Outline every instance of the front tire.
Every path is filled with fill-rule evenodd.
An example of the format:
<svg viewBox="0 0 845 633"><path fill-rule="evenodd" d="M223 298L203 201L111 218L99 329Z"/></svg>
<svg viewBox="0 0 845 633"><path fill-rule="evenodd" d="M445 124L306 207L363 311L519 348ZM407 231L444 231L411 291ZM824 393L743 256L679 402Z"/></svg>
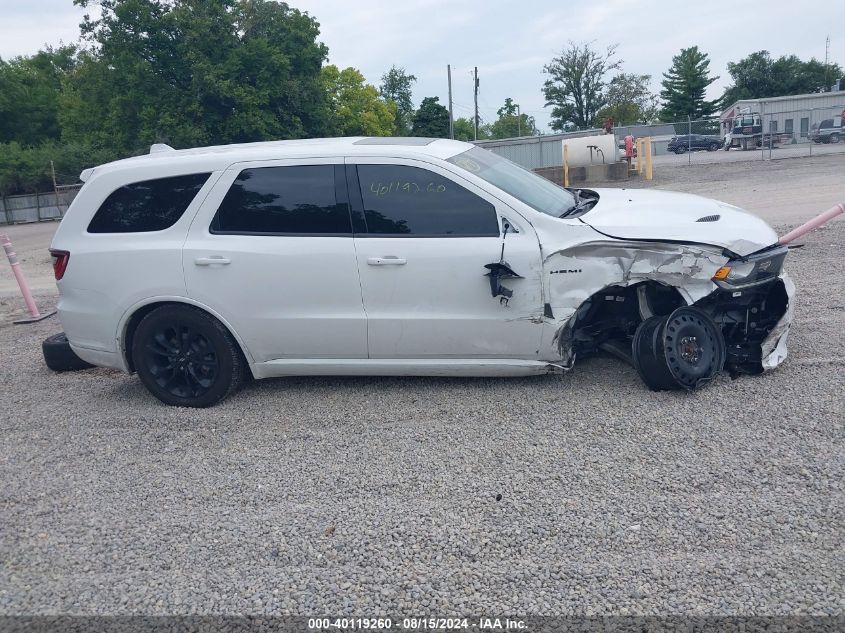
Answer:
<svg viewBox="0 0 845 633"><path fill-rule="evenodd" d="M242 354L230 333L220 322L205 312L194 307L179 305L167 305L154 310L143 318L136 329L132 342L132 358L139 377L147 389L165 404L199 408L213 406L232 394L241 386L246 367Z"/></svg>
<svg viewBox="0 0 845 633"><path fill-rule="evenodd" d="M717 143L713 143L708 146L707 150L712 152L713 151L717 151L719 148L719 144Z"/></svg>
<svg viewBox="0 0 845 633"><path fill-rule="evenodd" d="M839 143L840 139L840 135L837 133L833 133L830 137L830 143Z"/></svg>
<svg viewBox="0 0 845 633"><path fill-rule="evenodd" d="M688 150L686 146L678 146L674 149L675 153L679 155L684 153Z"/></svg>

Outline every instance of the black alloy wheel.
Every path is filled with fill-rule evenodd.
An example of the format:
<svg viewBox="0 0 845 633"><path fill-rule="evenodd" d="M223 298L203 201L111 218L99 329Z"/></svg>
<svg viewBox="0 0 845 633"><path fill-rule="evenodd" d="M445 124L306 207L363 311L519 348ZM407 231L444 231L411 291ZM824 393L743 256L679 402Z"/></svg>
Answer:
<svg viewBox="0 0 845 633"><path fill-rule="evenodd" d="M132 357L139 377L150 392L166 404L191 407L209 407L219 402L239 388L246 371L246 365L236 343L223 325L205 312L189 306L168 305L154 310L142 319L134 335L132 345Z"/></svg>

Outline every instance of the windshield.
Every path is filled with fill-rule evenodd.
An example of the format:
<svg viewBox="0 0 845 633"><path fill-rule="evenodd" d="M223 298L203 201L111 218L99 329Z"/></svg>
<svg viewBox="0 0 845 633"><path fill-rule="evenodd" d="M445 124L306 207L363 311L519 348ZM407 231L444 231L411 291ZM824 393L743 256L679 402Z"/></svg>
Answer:
<svg viewBox="0 0 845 633"><path fill-rule="evenodd" d="M556 217L578 204L575 196L569 191L534 173L529 171L490 151L476 147L447 159L451 163L476 175L540 212Z"/></svg>

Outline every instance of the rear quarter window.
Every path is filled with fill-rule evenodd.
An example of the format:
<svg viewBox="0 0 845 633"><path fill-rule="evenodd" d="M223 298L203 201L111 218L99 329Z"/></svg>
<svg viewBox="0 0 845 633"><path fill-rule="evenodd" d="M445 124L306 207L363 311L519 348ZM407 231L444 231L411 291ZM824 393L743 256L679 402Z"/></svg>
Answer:
<svg viewBox="0 0 845 633"><path fill-rule="evenodd" d="M201 173L148 180L125 185L112 192L100 206L88 226L88 233L126 233L159 231L169 228L179 220L209 177L211 173Z"/></svg>

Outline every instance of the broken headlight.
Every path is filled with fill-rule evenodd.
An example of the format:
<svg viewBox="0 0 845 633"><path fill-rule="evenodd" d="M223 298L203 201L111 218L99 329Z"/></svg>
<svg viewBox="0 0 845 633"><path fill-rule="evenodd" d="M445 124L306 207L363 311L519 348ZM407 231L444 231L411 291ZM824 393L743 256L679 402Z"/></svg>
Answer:
<svg viewBox="0 0 845 633"><path fill-rule="evenodd" d="M766 283L778 277L782 269L784 260L788 251L786 247L781 246L767 251L749 256L743 259L732 260L728 262L718 270L712 279L719 286L726 289L731 288L741 288Z"/></svg>

